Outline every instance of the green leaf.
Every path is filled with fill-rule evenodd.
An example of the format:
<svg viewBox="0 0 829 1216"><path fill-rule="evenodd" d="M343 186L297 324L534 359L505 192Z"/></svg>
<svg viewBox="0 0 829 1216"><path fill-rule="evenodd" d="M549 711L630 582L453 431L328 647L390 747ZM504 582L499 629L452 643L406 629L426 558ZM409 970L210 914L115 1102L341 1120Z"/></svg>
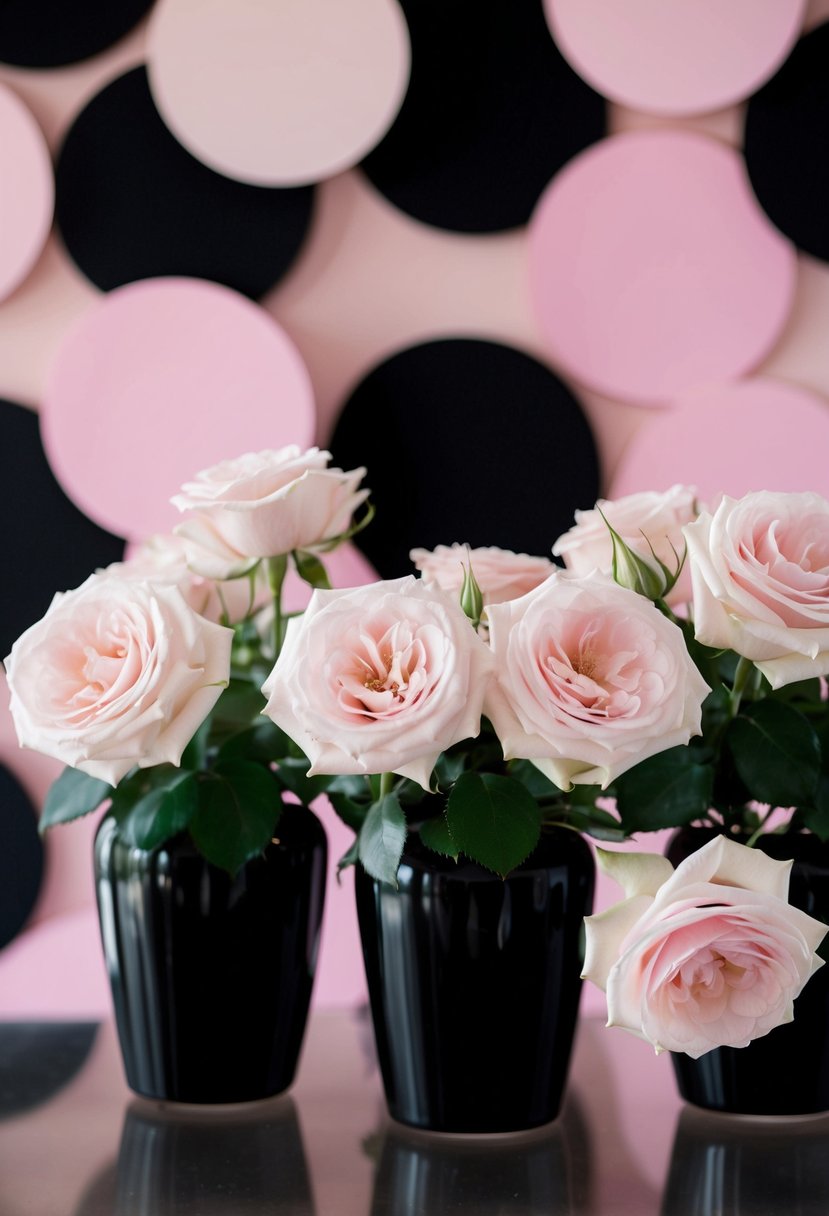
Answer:
<svg viewBox="0 0 829 1216"><path fill-rule="evenodd" d="M39 823L39 830L42 834L49 828L58 824L69 822L95 810L108 798L113 795L113 787L106 782L92 777L76 769L67 767L51 786L47 794Z"/></svg>
<svg viewBox="0 0 829 1216"><path fill-rule="evenodd" d="M222 742L218 752L218 761L223 762L235 759L253 760L266 765L292 755L296 748L285 733L268 718L260 717L250 726L243 730L234 732Z"/></svg>
<svg viewBox="0 0 829 1216"><path fill-rule="evenodd" d="M563 791L557 786L530 760L521 759L509 761L509 775L519 781L535 799L550 798L563 799ZM565 795L564 799L569 799L571 795Z"/></svg>
<svg viewBox="0 0 829 1216"><path fill-rule="evenodd" d="M710 808L713 786L714 771L711 765L698 762L693 749L679 745L642 761L617 779L609 792L614 794L625 834L682 826L704 816Z"/></svg>
<svg viewBox="0 0 829 1216"><path fill-rule="evenodd" d="M780 701L768 699L750 705L730 723L725 738L740 777L755 800L777 806L793 806L812 803L816 794L821 763L821 752L818 739L808 719L792 706Z"/></svg>
<svg viewBox="0 0 829 1216"><path fill-rule="evenodd" d="M309 778L307 774L310 767L310 762L305 756L301 759L289 757L285 757L279 760L276 776L279 781L307 806L318 797L327 791L331 778L326 775L317 775Z"/></svg>
<svg viewBox="0 0 829 1216"><path fill-rule="evenodd" d="M523 784L513 778L487 773L466 772L460 777L447 801L446 816L449 831L457 847L476 862L504 877L530 854L538 842L541 824L541 812L535 800Z"/></svg>
<svg viewBox="0 0 829 1216"><path fill-rule="evenodd" d="M435 765L435 775L437 779L438 788L447 791L452 787L466 767L467 755L463 750L457 752L441 753Z"/></svg>
<svg viewBox="0 0 829 1216"><path fill-rule="evenodd" d="M337 864L337 880L340 881L341 872L345 869L356 864L359 858L359 849L358 840L355 838L347 851L342 855Z"/></svg>
<svg viewBox="0 0 829 1216"><path fill-rule="evenodd" d="M245 726L256 720L265 706L266 700L258 685L245 678L231 678L218 700L210 716L218 722L237 724Z"/></svg>
<svg viewBox="0 0 829 1216"><path fill-rule="evenodd" d="M581 832L589 835L596 839L611 842L623 842L626 838L626 832L617 819L608 813L595 808L589 809L572 808L567 812L566 823Z"/></svg>
<svg viewBox="0 0 829 1216"><path fill-rule="evenodd" d="M322 562L312 553L301 550L294 550L293 556L297 572L300 578L313 588L327 590L332 587L326 570Z"/></svg>
<svg viewBox="0 0 829 1216"><path fill-rule="evenodd" d="M450 833L445 817L442 815L425 821L420 825L419 834L422 841L428 848L444 856L457 860L460 851Z"/></svg>
<svg viewBox="0 0 829 1216"><path fill-rule="evenodd" d="M187 828L198 806L198 779L194 773L186 771L177 771L169 783L158 786L136 801L129 812L120 820L119 831L127 843L143 849L152 849Z"/></svg>
<svg viewBox="0 0 829 1216"><path fill-rule="evenodd" d="M397 872L406 838L407 830L405 817L397 797L393 794L388 794L379 801L372 804L361 827L358 838L358 856L367 873L380 881L397 887Z"/></svg>
<svg viewBox="0 0 829 1216"><path fill-rule="evenodd" d="M200 775L197 808L189 825L190 833L198 848L209 861L234 875L248 859L261 853L270 841L282 809L281 790L274 777L267 768L254 762L235 760L223 763L210 772Z"/></svg>

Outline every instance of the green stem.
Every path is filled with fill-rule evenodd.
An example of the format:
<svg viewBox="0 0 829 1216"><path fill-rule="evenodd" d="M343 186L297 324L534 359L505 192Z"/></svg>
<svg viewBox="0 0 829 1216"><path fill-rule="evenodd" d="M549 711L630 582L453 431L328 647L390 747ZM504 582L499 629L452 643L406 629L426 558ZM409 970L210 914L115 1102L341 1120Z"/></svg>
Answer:
<svg viewBox="0 0 829 1216"><path fill-rule="evenodd" d="M278 658L282 648L283 636L282 590L288 566L288 554L283 554L266 560L269 587L273 600L274 612L273 631L274 656Z"/></svg>
<svg viewBox="0 0 829 1216"><path fill-rule="evenodd" d="M738 663L730 696L730 714L732 718L737 716L743 693L755 669L751 661L741 656Z"/></svg>
<svg viewBox="0 0 829 1216"><path fill-rule="evenodd" d="M387 772L380 775L380 789L379 798L381 800L392 792L394 784L395 776L392 772Z"/></svg>
<svg viewBox="0 0 829 1216"><path fill-rule="evenodd" d="M757 828L749 837L745 843L746 847L752 847L764 832L766 822L772 812L773 808L771 808L762 818Z"/></svg>

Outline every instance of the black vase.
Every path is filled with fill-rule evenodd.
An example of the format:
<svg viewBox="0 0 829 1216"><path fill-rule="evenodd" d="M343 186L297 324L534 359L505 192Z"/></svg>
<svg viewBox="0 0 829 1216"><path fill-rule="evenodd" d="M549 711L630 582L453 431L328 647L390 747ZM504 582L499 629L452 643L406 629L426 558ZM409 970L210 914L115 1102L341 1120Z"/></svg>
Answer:
<svg viewBox="0 0 829 1216"><path fill-rule="evenodd" d="M101 931L128 1085L143 1097L189 1103L234 1103L261 1099L283 1092L293 1080L305 1026L314 975L324 899L327 849L324 829L306 808L288 807L279 821L277 838L233 877L203 859L186 833L149 852L128 846L119 836L115 820L105 817L95 839L95 868Z"/></svg>
<svg viewBox="0 0 829 1216"><path fill-rule="evenodd" d="M592 907L594 867L589 847L577 833L563 829L546 830L532 856L504 880L462 857L458 863L434 854L412 834L403 853L397 889L374 880L358 868L356 879L357 906L377 1048L390 1114L401 1123L437 1131L475 1133L512 1132L542 1125L557 1117L565 1085L579 1002L583 956L583 918Z"/></svg>
<svg viewBox="0 0 829 1216"><path fill-rule="evenodd" d="M794 1004L794 1021L778 1027L743 1048L719 1047L695 1060L684 1054L671 1055L680 1093L687 1102L712 1111L771 1116L813 1114L829 1110L829 966L824 966L810 979ZM810 834L761 835L755 846L778 860L794 859L790 881L789 902L817 919L829 923L829 846ZM676 865L717 834L708 829L681 829L670 842L666 855Z"/></svg>

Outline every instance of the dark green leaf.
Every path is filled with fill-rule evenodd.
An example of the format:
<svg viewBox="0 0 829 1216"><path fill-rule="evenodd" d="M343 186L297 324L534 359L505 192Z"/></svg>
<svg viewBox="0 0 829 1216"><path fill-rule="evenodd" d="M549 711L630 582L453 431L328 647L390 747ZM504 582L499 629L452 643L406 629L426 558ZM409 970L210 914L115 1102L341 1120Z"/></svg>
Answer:
<svg viewBox="0 0 829 1216"><path fill-rule="evenodd" d="M513 778L487 773L466 772L460 777L447 801L446 816L449 831L458 848L478 863L504 877L525 859L537 844L540 835L541 813L535 800L523 784Z"/></svg>
<svg viewBox="0 0 829 1216"><path fill-rule="evenodd" d="M440 854L458 860L459 850L450 833L444 815L424 821L419 828L419 834L422 841L428 848Z"/></svg>
<svg viewBox="0 0 829 1216"><path fill-rule="evenodd" d="M519 781L535 799L562 798L563 791L557 786L530 760L522 759L509 762L509 775Z"/></svg>
<svg viewBox="0 0 829 1216"><path fill-rule="evenodd" d="M439 789L447 792L458 779L466 766L467 756L465 752L460 752L441 753L435 767L435 773Z"/></svg>
<svg viewBox="0 0 829 1216"><path fill-rule="evenodd" d="M623 828L627 834L685 825L704 816L710 807L713 784L713 768L708 764L699 764L692 749L680 746L669 749L643 761L617 779L612 786Z"/></svg>
<svg viewBox="0 0 829 1216"><path fill-rule="evenodd" d="M367 802L363 803L358 803L344 795L333 791L328 791L328 797L335 811L345 824L355 832L359 832L365 820L371 804Z"/></svg>
<svg viewBox="0 0 829 1216"><path fill-rule="evenodd" d="M232 723L246 726L255 721L265 707L266 701L260 687L249 679L231 678L218 700L211 714L213 720L223 723Z"/></svg>
<svg viewBox="0 0 829 1216"><path fill-rule="evenodd" d="M259 717L253 724L242 730L231 733L220 745L217 759L222 762L234 759L243 759L252 760L266 765L292 755L296 749L294 745L284 733L267 717Z"/></svg>
<svg viewBox="0 0 829 1216"><path fill-rule="evenodd" d="M566 816L566 822L581 832L603 841L620 842L626 840L626 833L618 820L608 813L594 807L588 810L577 808L570 808Z"/></svg>
<svg viewBox="0 0 829 1216"><path fill-rule="evenodd" d="M198 802L198 779L194 773L186 771L177 771L169 783L158 786L136 801L129 812L120 822L120 833L127 843L145 849L151 849L171 838L188 826L197 808Z"/></svg>
<svg viewBox="0 0 829 1216"><path fill-rule="evenodd" d="M325 775L306 776L311 763L307 758L299 759L288 757L279 760L276 776L305 806L309 805L316 798L327 791L331 778Z"/></svg>
<svg viewBox="0 0 829 1216"><path fill-rule="evenodd" d="M750 705L730 723L725 738L739 775L753 799L776 806L790 806L812 803L816 793L821 763L820 745L812 726L804 715L784 702L769 699Z"/></svg>
<svg viewBox="0 0 829 1216"><path fill-rule="evenodd" d="M327 572L322 562L312 553L296 549L293 554L297 572L301 579L316 589L331 589L331 584Z"/></svg>
<svg viewBox="0 0 829 1216"><path fill-rule="evenodd" d="M67 767L59 777L54 781L47 794L39 823L39 830L41 834L54 825L71 821L95 810L108 798L113 795L113 787L106 782L92 777L76 769Z"/></svg>
<svg viewBox="0 0 829 1216"><path fill-rule="evenodd" d="M268 769L256 763L238 760L223 763L210 772L200 775L198 807L190 823L190 833L199 849L209 861L233 874L250 858L261 853L270 841L282 808L280 787Z"/></svg>
<svg viewBox="0 0 829 1216"><path fill-rule="evenodd" d="M359 858L359 851L358 840L355 838L347 851L342 855L337 864L337 877L339 883L341 872L345 869L356 864Z"/></svg>
<svg viewBox="0 0 829 1216"><path fill-rule="evenodd" d="M398 800L394 794L389 794L371 805L358 835L358 856L367 873L378 880L397 886L397 872L407 833L406 820Z"/></svg>

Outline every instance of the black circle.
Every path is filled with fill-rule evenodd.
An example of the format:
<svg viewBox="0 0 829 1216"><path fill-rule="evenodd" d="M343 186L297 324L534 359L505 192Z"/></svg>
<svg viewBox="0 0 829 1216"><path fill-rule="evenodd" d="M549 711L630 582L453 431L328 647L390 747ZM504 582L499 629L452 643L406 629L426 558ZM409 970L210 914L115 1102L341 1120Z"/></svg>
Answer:
<svg viewBox="0 0 829 1216"><path fill-rule="evenodd" d="M330 446L337 466L347 468L365 465L377 514L370 525L355 541L384 578L412 572L409 549L459 542L548 556L555 539L571 525L574 508L594 503L598 495L598 458L590 427L576 399L548 368L516 349L483 340L449 339L411 347L375 368L356 388L343 410Z"/></svg>
<svg viewBox="0 0 829 1216"><path fill-rule="evenodd" d="M25 792L4 766L0 765L0 883L0 948L12 941L29 917L39 894L43 871L43 848L38 832L35 812Z"/></svg>
<svg viewBox="0 0 829 1216"><path fill-rule="evenodd" d="M14 525L6 529L4 561L6 571L4 592L0 597L0 657L7 655L15 638L46 611L55 592L79 585L94 569L122 559L125 542L96 525L65 496L48 465L40 438L37 414L20 406L0 399L0 513Z"/></svg>
<svg viewBox="0 0 829 1216"><path fill-rule="evenodd" d="M544 19L541 0L401 0L413 43L410 85L398 117L381 143L364 159L362 167L375 186L395 205L418 220L443 228L465 232L491 232L524 225L550 178L573 156L605 134L605 101L572 70L555 46Z"/></svg>
<svg viewBox="0 0 829 1216"><path fill-rule="evenodd" d="M752 186L763 209L776 226L802 250L825 261L829 261L829 48L829 23L825 23L801 39L784 65L749 102L745 130L745 155Z"/></svg>
<svg viewBox="0 0 829 1216"><path fill-rule="evenodd" d="M184 149L165 126L152 100L145 68L139 66L116 79L90 101L67 134L56 168L56 219L69 252L83 272L104 291L135 280L161 276L192 276L216 281L254 298L263 294L285 273L301 247L310 222L314 187L282 189L254 186L229 179L209 169Z"/></svg>
<svg viewBox="0 0 829 1216"><path fill-rule="evenodd" d="M89 1056L97 1034L98 1024L93 1022L26 1022L5 1022L0 1033L0 1075L4 1078L0 1090L0 1120L21 1114L50 1100L79 1073ZM115 1210L110 1208L101 1208L97 1211Z"/></svg>
<svg viewBox="0 0 829 1216"><path fill-rule="evenodd" d="M0 4L0 61L24 67L50 68L83 60L105 49L127 34L151 7L153 0L3 0Z"/></svg>

